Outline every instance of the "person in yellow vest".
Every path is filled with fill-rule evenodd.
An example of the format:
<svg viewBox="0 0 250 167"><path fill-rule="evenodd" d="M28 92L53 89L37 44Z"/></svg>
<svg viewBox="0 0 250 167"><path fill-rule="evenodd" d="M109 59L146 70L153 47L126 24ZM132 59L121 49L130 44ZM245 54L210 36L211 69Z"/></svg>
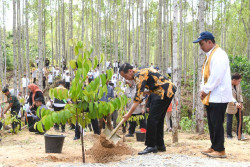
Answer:
<svg viewBox="0 0 250 167"><path fill-rule="evenodd" d="M199 43L200 47L206 54L206 58L203 65L202 70L202 80L200 90L200 97L203 103L206 107L208 124L210 136L211 145L208 149L201 152L203 154L216 158L225 158L226 156L224 144L224 129L223 125L225 112L226 112L227 104L232 101L232 97L231 78L230 70L229 61L227 53L218 46L215 42L213 34L206 31L201 33L197 40L193 41L193 43Z"/></svg>
<svg viewBox="0 0 250 167"><path fill-rule="evenodd" d="M229 103L228 104L226 112L227 114L227 137L228 139L232 139L232 127L233 117L234 113L237 119L237 126L236 133L238 137L238 140L246 140L246 139L242 134L243 112L242 114L243 108L243 101L242 92L240 84L242 77L239 73L236 73L232 75L232 85L233 101Z"/></svg>

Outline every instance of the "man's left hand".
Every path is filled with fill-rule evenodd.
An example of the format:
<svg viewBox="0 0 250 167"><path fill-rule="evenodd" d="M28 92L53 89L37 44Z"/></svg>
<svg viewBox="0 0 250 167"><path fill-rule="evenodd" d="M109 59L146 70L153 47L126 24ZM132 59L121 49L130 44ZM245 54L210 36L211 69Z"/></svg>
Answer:
<svg viewBox="0 0 250 167"><path fill-rule="evenodd" d="M203 100L207 95L203 90L202 92L201 90L200 95L201 100Z"/></svg>

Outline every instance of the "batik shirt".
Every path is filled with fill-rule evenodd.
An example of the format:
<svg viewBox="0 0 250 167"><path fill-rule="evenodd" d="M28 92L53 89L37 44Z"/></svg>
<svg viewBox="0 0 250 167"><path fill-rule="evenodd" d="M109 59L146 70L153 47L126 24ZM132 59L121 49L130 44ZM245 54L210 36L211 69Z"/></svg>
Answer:
<svg viewBox="0 0 250 167"><path fill-rule="evenodd" d="M135 70L133 71L135 72L134 79L136 83L136 93L134 98L134 102L139 102L141 103L143 99L143 95L145 88L149 89L150 93L154 93L160 96L162 100L163 100L165 96L169 98L170 98L175 94L176 90L176 88L173 83L169 81L169 79L158 72L154 69L150 68L143 68L145 69Z"/></svg>

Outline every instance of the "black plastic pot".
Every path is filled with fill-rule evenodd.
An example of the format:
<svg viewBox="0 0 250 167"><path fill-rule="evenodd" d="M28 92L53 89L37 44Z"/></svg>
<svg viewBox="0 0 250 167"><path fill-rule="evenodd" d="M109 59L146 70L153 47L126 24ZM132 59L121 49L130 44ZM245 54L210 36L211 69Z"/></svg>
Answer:
<svg viewBox="0 0 250 167"><path fill-rule="evenodd" d="M146 137L146 133L141 133L143 132L136 131L135 134L136 132L136 137L137 141L139 141L144 142Z"/></svg>
<svg viewBox="0 0 250 167"><path fill-rule="evenodd" d="M48 153L61 153L62 151L62 150L64 139L67 136L59 135L50 135L46 134L44 135L45 141L45 152Z"/></svg>

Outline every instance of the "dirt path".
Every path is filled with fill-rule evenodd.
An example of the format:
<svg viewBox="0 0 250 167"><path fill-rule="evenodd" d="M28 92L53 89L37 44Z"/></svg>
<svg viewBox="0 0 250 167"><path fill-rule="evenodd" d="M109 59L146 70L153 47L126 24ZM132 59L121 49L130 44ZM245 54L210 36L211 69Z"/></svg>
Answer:
<svg viewBox="0 0 250 167"><path fill-rule="evenodd" d="M39 166L45 164L50 164L57 165L55 164L76 163L82 163L81 154L81 144L80 140L74 141L73 139L74 135L74 131L67 129L65 134L66 136L64 143L63 150L61 154L46 154L45 149L44 136L31 133L26 129L16 135L14 135L1 131L2 135L2 140L0 143L0 166ZM196 134L184 133L179 133L179 144L172 144L171 139L171 134L165 132L165 143L167 147L167 152L163 153L158 153L155 155L167 155L171 156L176 155L187 155L196 158L207 158L206 156L201 154L200 150L204 149L210 146L208 135L204 135L200 136ZM250 141L239 141L235 139L229 140L226 139L225 145L228 158L224 159L220 159L217 161L226 162L242 162L249 163L250 161L249 152L250 154ZM137 151L142 151L145 147L143 142L136 142L135 137L131 138L126 138L125 144L127 149L131 147L131 152L127 155L118 154L117 156L112 154L109 158L105 157L103 160L99 161L92 155L87 151L86 160L88 163L101 162L120 161L125 160L130 157L137 157ZM98 140L98 136L91 133L93 132L87 132L85 136L85 147L88 151ZM53 129L47 132L49 134L62 134L59 132L55 132Z"/></svg>

